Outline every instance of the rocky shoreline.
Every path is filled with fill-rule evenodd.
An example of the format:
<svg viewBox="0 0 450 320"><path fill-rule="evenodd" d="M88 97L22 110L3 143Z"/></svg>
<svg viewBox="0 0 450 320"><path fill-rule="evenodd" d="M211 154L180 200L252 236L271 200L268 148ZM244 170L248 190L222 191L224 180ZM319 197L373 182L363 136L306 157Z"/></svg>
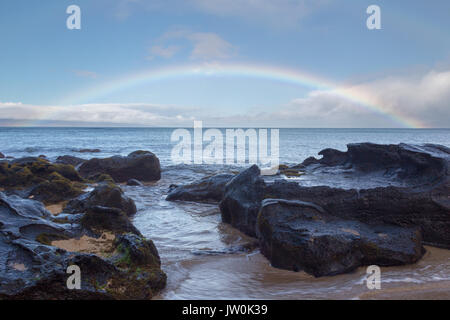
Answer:
<svg viewBox="0 0 450 320"><path fill-rule="evenodd" d="M395 145L362 144L349 144L347 153L331 149L322 150L322 159L308 158L303 163L288 169L300 171L302 175L311 175L326 177L321 186L304 186L300 183L283 180L265 182L257 166L252 166L225 183L209 184L217 187L216 194L224 194L219 203L222 220L248 235L258 239L261 251L275 267L296 271L303 270L315 276L326 276L349 272L360 266L375 264L381 266L390 266L414 263L420 259L424 253L423 244L450 249L450 181L449 177L450 149L437 145L414 146L405 144ZM168 199L196 201L206 193L202 190L205 180L176 188L169 193ZM378 184L372 188L347 188L355 181L372 181ZM347 187L330 187L327 182L345 181ZM210 176L209 181L216 179Z"/></svg>
<svg viewBox="0 0 450 320"><path fill-rule="evenodd" d="M425 253L424 244L450 249L450 149L437 145L380 145L364 143L349 145L346 152L330 149L323 150L321 159L309 158L297 166L280 166L279 177L317 177L322 185L304 185L301 180L265 179L256 165L235 174L224 173L205 177L191 184L170 186L165 200L216 203L220 209L222 220L254 239L261 252L274 267L294 271L304 271L317 277L346 273L367 265L392 266L416 263ZM125 157L95 158L88 160L72 156L61 156L53 163L42 156L17 159L5 158L0 161L0 299L150 299L165 287L166 281L157 249L151 240L145 238L129 220L137 212L135 202L124 194L118 183L137 186L161 179L161 169L158 157L149 151L136 151ZM67 289L67 268L70 264L79 266L82 273L81 291Z"/></svg>
<svg viewBox="0 0 450 320"><path fill-rule="evenodd" d="M166 275L162 270L158 252L152 241L144 238L128 218L137 211L133 200L125 196L116 182L139 177L145 181L154 181L160 178L161 171L158 158L150 152L138 151L127 156L82 161L78 169L62 160L74 160L67 157L59 158L56 164L42 158L24 158L0 162L0 248L0 299L150 299L166 285ZM68 289L66 282L69 276L66 269L72 265L79 266L81 273L81 289ZM62 212L53 215L45 208L61 206Z"/></svg>

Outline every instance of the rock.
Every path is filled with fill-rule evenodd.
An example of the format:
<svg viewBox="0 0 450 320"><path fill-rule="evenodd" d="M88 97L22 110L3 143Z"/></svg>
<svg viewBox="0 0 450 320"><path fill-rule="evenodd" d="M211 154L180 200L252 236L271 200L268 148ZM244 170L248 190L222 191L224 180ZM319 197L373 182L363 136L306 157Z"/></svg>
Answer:
<svg viewBox="0 0 450 320"><path fill-rule="evenodd" d="M0 159L6 158L5 157L5 155L4 154L0 152Z"/></svg>
<svg viewBox="0 0 450 320"><path fill-rule="evenodd" d="M128 251L127 253L134 264L139 265L148 265L159 266L161 263L159 255L154 244L151 240L145 240L143 241L141 237L135 234L131 233L127 233L119 236L116 240L116 244L120 251Z"/></svg>
<svg viewBox="0 0 450 320"><path fill-rule="evenodd" d="M36 200L42 201L47 204L57 203L71 199L77 197L83 193L82 185L75 184L59 175L55 173L55 177L51 180L40 183L36 186L31 188L28 194L28 197L32 196Z"/></svg>
<svg viewBox="0 0 450 320"><path fill-rule="evenodd" d="M86 212L81 221L81 225L85 228L95 232L95 230L109 230L117 234L130 233L128 232L139 234L139 232L133 225L129 220L124 212L117 208L97 206L87 208Z"/></svg>
<svg viewBox="0 0 450 320"><path fill-rule="evenodd" d="M312 175L324 176L330 178L322 180L324 185L331 182L340 181L352 186L359 183L363 185L368 181L375 181L379 186L371 188L340 188L325 186L310 187L292 186L285 188L278 187L278 192L271 190L278 197L289 199L297 199L315 203L321 206L331 214L347 219L354 219L367 223L387 223L400 226L411 227L417 226L421 228L425 244L450 248L450 180L449 176L450 150L444 146L432 145L415 146L403 144L397 145L378 145L365 143L348 145L348 152L336 152L329 149L325 152L320 152L325 156L314 164L307 166L305 170ZM352 170L342 170L343 166Z"/></svg>
<svg viewBox="0 0 450 320"><path fill-rule="evenodd" d="M101 182L109 182L114 184L115 182L113 178L110 175L106 174L102 174L98 173L100 174L95 174L88 177L87 180L94 182L100 183Z"/></svg>
<svg viewBox="0 0 450 320"><path fill-rule="evenodd" d="M0 186L10 191L13 190L21 190L24 197L33 197L48 204L60 202L77 196L82 193L84 179L78 173L72 165L57 164L53 164L44 159L31 157L27 157L7 162L0 163Z"/></svg>
<svg viewBox="0 0 450 320"><path fill-rule="evenodd" d="M61 156L57 157L56 162L56 163L65 164L71 165L75 167L87 160L80 158L68 155L63 155L65 156Z"/></svg>
<svg viewBox="0 0 450 320"><path fill-rule="evenodd" d="M317 277L334 275L352 271L358 267L368 265L390 266L408 264L413 263L420 259L424 252L421 242L421 234L418 228L403 228L394 226L382 225L371 226L352 220L343 220L327 214L324 209L312 203L307 202L272 199L265 199L262 204L261 212L258 218L258 238L260 239L261 251L271 262L274 267L297 271L303 270Z"/></svg>
<svg viewBox="0 0 450 320"><path fill-rule="evenodd" d="M143 185L139 180L133 179L131 179L127 181L127 185L130 186L143 186Z"/></svg>
<svg viewBox="0 0 450 320"><path fill-rule="evenodd" d="M316 174L331 168L340 169L346 168L351 169L345 172L348 177L358 177L363 176L369 179L376 179L380 181L380 186L386 186L394 183L399 186L420 186L433 184L444 177L449 176L447 172L450 154L450 149L443 146L429 144L423 145L409 145L405 144L393 145L383 145L368 143L361 143L357 144L349 144L347 153L329 148L318 153L323 156L321 160L306 160L303 164L313 169Z"/></svg>
<svg viewBox="0 0 450 320"><path fill-rule="evenodd" d="M79 167L79 171L82 176L86 178L92 175L102 173L108 174L117 182L125 182L131 179L137 179L141 181L153 181L161 179L161 172L159 159L152 153L148 151L137 151L132 153L131 153L126 157L116 156L102 159L96 158L86 161Z"/></svg>
<svg viewBox="0 0 450 320"><path fill-rule="evenodd" d="M225 190L223 198L220 203L220 209L223 222L228 223L250 236L256 236L256 222L258 214L264 194L265 183L260 176L260 170L255 164L249 168L243 171L237 175L225 186Z"/></svg>
<svg viewBox="0 0 450 320"><path fill-rule="evenodd" d="M132 225L124 213L117 209L94 207L84 215L80 215L70 223L58 223L40 202L21 198L16 196L7 196L0 191L0 299L53 299L149 299L165 286L166 278L160 267L160 260L156 249L151 241L144 238ZM107 254L76 251L81 249L76 246L70 251L57 246L62 242L75 241L85 234L103 234L107 232L112 233L112 240L106 239L111 250ZM81 273L81 290L69 290L66 284L68 277L67 268L72 265L79 266Z"/></svg>
<svg viewBox="0 0 450 320"><path fill-rule="evenodd" d="M120 187L112 183L100 183L94 190L68 202L63 212L72 213L78 213L85 212L90 209L97 206L116 208L124 212L129 216L135 214L137 210L134 201L130 198L124 195L124 194Z"/></svg>
<svg viewBox="0 0 450 320"><path fill-rule="evenodd" d="M322 153L325 158L315 161L307 160L311 163L304 167L306 178L314 177L323 185L313 186L301 186L295 182L277 181L265 184L262 192L260 187L252 186L250 180L241 187L235 183L234 188L236 193L242 192L241 196L235 195L233 199L239 199L239 203L221 207L225 222L232 220L228 216L242 216L238 223L234 223L240 230L252 236L253 219L248 219L248 207L258 208L258 201L243 195L248 193L247 188L253 188L260 198L272 198L305 201L315 203L332 215L347 220L354 220L369 224L387 224L405 227L420 227L424 244L450 248L450 192L449 165L450 151L447 147L432 145L417 146L403 145L388 145L358 144L360 145L349 145L349 152L336 152L329 149ZM368 183L377 187L361 188ZM359 189L347 187L360 185ZM367 150L369 156L365 156L363 150ZM336 185L341 187L326 186L326 184ZM255 217L255 208L253 211L251 217ZM252 177L252 181L256 181L256 177Z"/></svg>
<svg viewBox="0 0 450 320"><path fill-rule="evenodd" d="M218 202L222 200L224 193L225 189L225 185L235 176L231 174L218 174L213 176L204 178L200 180L187 185L181 186L171 186L170 191L166 199L166 200L171 201L179 200L186 201L195 201Z"/></svg>
<svg viewBox="0 0 450 320"><path fill-rule="evenodd" d="M99 149L80 149L78 150L73 150L71 151L82 153L99 153L102 151Z"/></svg>

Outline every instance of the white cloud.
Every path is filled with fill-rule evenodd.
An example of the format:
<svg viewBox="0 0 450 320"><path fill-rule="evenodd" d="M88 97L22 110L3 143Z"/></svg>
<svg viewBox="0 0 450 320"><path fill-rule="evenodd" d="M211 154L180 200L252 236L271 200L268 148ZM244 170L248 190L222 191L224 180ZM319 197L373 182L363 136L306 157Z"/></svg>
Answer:
<svg viewBox="0 0 450 320"><path fill-rule="evenodd" d="M150 51L151 55L149 58L151 59L155 57L155 56L165 58L167 59L172 57L180 50L179 46L173 45L164 46L162 45L155 45L150 48Z"/></svg>
<svg viewBox="0 0 450 320"><path fill-rule="evenodd" d="M193 49L191 55L192 59L210 60L219 59L225 59L229 58L234 55L234 47L228 42L223 39L215 33L191 33L188 37L193 43Z"/></svg>
<svg viewBox="0 0 450 320"><path fill-rule="evenodd" d="M391 120L382 114L374 112L332 91L317 90L309 93L306 97L293 100L283 106L274 106L271 112L248 112L240 114L220 115L214 105L206 109L168 105L142 104L89 104L70 106L42 106L11 102L0 103L1 119L61 121L108 123L154 126L192 126L192 120L203 120L205 126L223 127L227 126L238 127L398 127L399 123ZM347 87L349 91L363 93L382 107L386 112L400 114L407 118L416 119L431 127L450 128L450 70L438 71L433 70L421 75L396 77L388 77Z"/></svg>
<svg viewBox="0 0 450 320"><path fill-rule="evenodd" d="M157 56L165 58L170 58L180 50L183 43L187 41L189 43L190 51L190 58L194 60L213 61L227 59L234 56L236 52L236 47L231 44L215 33L209 32L194 32L184 28L176 28L166 32L156 40L156 44L152 46L150 50L151 54L150 58ZM167 44L174 41L178 41L178 45Z"/></svg>
<svg viewBox="0 0 450 320"><path fill-rule="evenodd" d="M73 122L119 124L129 124L141 126L155 126L174 125L186 123L191 123L194 119L193 115L198 113L198 109L194 108L173 106L169 105L141 104L136 103L124 104L87 104L68 106L54 106L36 105L8 102L4 103L0 102L0 109L1 119L40 122L38 121L55 122L61 121L68 122Z"/></svg>
<svg viewBox="0 0 450 320"><path fill-rule="evenodd" d="M361 94L385 112L407 120L414 120L430 127L450 127L450 71L437 71L433 70L421 75L397 77L389 77L355 85L346 88L346 92L353 92ZM262 121L270 120L274 123L282 123L286 126L317 127L383 127L398 126L399 122L389 121L384 114L378 113L332 91L321 90L310 92L307 97L293 100L278 111L267 114L260 114L255 117Z"/></svg>

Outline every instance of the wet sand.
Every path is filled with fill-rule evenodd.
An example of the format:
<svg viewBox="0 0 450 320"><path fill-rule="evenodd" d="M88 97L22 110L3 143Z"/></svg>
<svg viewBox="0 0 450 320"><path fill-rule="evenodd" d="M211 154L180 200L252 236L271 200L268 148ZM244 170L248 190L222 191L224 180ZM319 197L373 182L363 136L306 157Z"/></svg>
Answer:
<svg viewBox="0 0 450 320"><path fill-rule="evenodd" d="M85 235L78 239L74 238L72 239L52 241L51 245L65 250L71 252L75 252L90 253L105 257L113 251L113 242L115 238L114 234L108 232L104 232L101 237L97 238L90 237Z"/></svg>
<svg viewBox="0 0 450 320"><path fill-rule="evenodd" d="M450 251L427 247L428 252L422 261L416 264L407 266L381 268L381 290L369 290L366 285L366 268L360 268L353 273L329 277L316 278L303 272L296 273L271 267L268 261L259 253L200 257L178 263L172 263L164 266L164 270L169 274L168 286L157 299L434 299L450 299Z"/></svg>

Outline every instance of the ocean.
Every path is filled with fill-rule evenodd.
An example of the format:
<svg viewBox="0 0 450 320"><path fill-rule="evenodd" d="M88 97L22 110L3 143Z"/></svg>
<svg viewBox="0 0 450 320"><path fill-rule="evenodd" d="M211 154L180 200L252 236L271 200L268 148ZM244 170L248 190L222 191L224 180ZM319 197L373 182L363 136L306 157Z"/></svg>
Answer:
<svg viewBox="0 0 450 320"><path fill-rule="evenodd" d="M171 165L171 150L176 143L171 141L171 134L176 129L170 128L31 128L0 128L0 151L6 155L17 157L45 155L51 159L64 154L82 157L105 157L113 155L126 155L131 152L140 149L149 150L155 153L159 158L163 167ZM333 148L345 151L347 143L370 142L383 144L410 143L416 144L427 143L435 143L450 146L450 129L280 129L280 163L292 164L301 162L309 156L316 156L319 151L326 148ZM81 149L100 149L101 153L89 154L81 154L77 151ZM224 134L225 130L221 129Z"/></svg>
<svg viewBox="0 0 450 320"><path fill-rule="evenodd" d="M0 152L7 156L18 157L45 155L52 160L61 155L72 155L85 158L125 155L139 149L152 151L160 158L162 169L162 180L139 187L122 186L124 192L135 200L138 210L133 219L135 226L147 237L153 240L160 254L163 269L168 275L167 288L156 298L161 299L348 299L415 297L422 298L450 298L448 290L450 283L450 250L430 248L422 260L413 265L397 267L382 268L382 286L385 290L377 292L368 291L364 283L365 269L361 268L354 273L317 279L302 272L296 273L271 267L269 263L257 250L250 253L235 250L249 238L222 222L217 205L164 201L170 184L184 184L213 173L236 170L235 166L209 165L177 165L172 162L171 151L176 142L171 142L172 128L0 128ZM280 129L280 163L296 164L326 148L333 148L345 151L347 143L368 142L387 144L408 143L416 144L429 143L441 144L450 147L450 129ZM99 153L79 153L79 149L100 149Z"/></svg>

